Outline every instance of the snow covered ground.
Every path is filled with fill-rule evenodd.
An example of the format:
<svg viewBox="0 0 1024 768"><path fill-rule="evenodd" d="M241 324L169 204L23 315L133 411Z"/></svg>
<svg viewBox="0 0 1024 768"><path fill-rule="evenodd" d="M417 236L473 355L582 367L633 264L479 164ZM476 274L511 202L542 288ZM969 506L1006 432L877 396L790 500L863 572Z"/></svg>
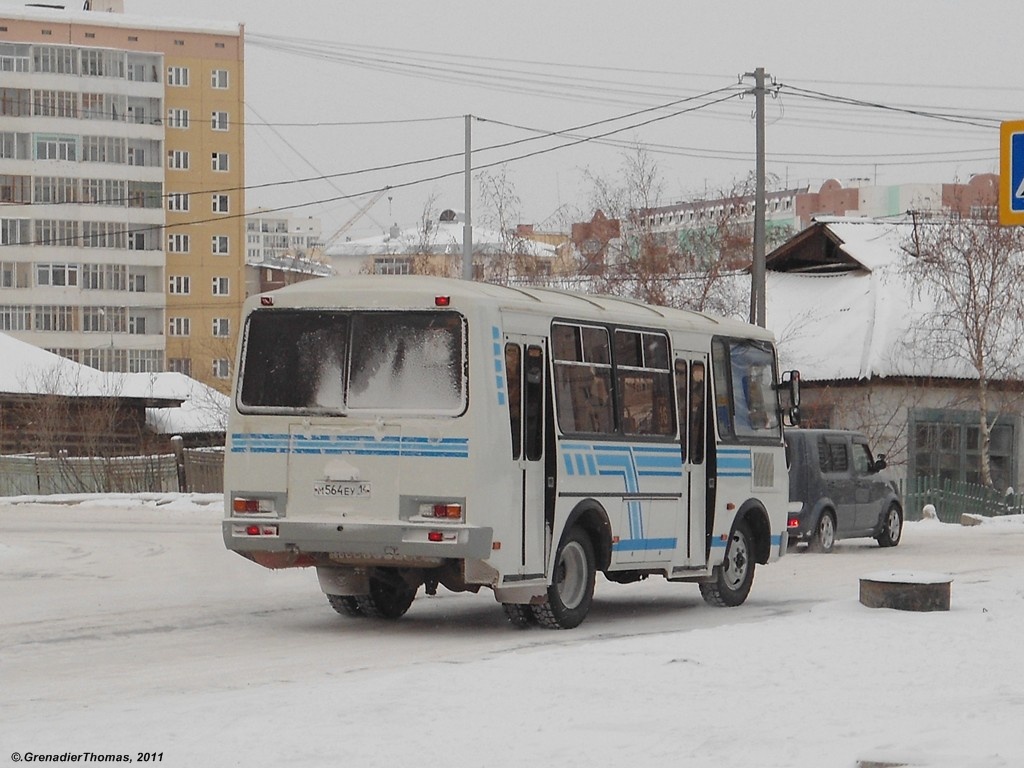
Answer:
<svg viewBox="0 0 1024 768"><path fill-rule="evenodd" d="M177 766L587 766L669 766L850 767L869 762L977 768L1024 765L1024 519L1010 517L967 528L930 521L907 524L902 545L885 551L869 540L841 542L830 556L798 552L757 571L751 598L739 609L708 608L693 585L674 585L659 579L623 587L600 580L592 614L577 631L514 630L490 594L421 596L398 623L339 617L327 606L312 570L265 571L222 548L220 496L68 497L59 504L0 499L0 765L34 754L160 754L162 764ZM953 577L950 612L918 613L864 608L858 601L860 576L892 570L947 573Z"/></svg>

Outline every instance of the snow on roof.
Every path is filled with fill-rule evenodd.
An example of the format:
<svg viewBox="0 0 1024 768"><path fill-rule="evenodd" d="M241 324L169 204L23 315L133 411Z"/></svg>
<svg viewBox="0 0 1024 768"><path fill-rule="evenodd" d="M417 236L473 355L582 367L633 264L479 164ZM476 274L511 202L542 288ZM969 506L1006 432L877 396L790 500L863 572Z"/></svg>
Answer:
<svg viewBox="0 0 1024 768"><path fill-rule="evenodd" d="M229 400L227 396L181 373L120 373L102 372L26 343L0 332L0 358L5 362L0 368L0 393L12 395L56 395L72 397L116 397L143 400L162 407L147 408L147 423L162 434L224 431Z"/></svg>
<svg viewBox="0 0 1024 768"><path fill-rule="evenodd" d="M146 422L157 434L184 434L217 433L225 431L230 398L222 393L184 374L167 372L152 375L154 392L164 392L185 393L186 397L179 407L146 408ZM134 374L140 376L147 374Z"/></svg>
<svg viewBox="0 0 1024 768"><path fill-rule="evenodd" d="M463 223L458 221L440 221L433 224L433 228L429 234L425 234L420 226L393 231L378 236L337 243L325 250L328 257L363 257L383 254L410 255L427 252L456 255L461 254L463 245ZM557 249L552 245L521 237L511 237L499 231L473 226L473 250L488 253L502 253L514 248L515 252L532 256L554 258Z"/></svg>
<svg viewBox="0 0 1024 768"><path fill-rule="evenodd" d="M830 381L899 376L924 377L975 378L976 374L965 364L954 360L940 361L913 348L913 330L933 308L933 300L917 291L903 267L910 257L903 248L910 234L910 223L843 217L815 219L841 242L841 247L864 268L847 272L825 274L769 271L766 276L766 314L768 327L774 331L779 345L780 366L797 368L806 381Z"/></svg>

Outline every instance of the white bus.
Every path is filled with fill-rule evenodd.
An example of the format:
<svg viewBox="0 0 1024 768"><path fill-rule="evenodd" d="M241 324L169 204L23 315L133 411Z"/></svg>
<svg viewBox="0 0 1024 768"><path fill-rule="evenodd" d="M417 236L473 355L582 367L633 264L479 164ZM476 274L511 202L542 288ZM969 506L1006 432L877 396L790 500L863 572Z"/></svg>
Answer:
<svg viewBox="0 0 1024 768"><path fill-rule="evenodd" d="M596 572L623 584L659 574L671 581L695 582L708 603L732 607L745 601L758 563L774 561L786 551L788 480L781 422L795 419L799 377L791 371L780 385L772 335L745 323L623 299L417 276L366 277L313 280L250 298L245 307L225 460L225 546L267 568L314 567L331 606L342 615L398 618L408 610L418 590L492 591L513 624L571 628L583 621L592 605Z"/></svg>

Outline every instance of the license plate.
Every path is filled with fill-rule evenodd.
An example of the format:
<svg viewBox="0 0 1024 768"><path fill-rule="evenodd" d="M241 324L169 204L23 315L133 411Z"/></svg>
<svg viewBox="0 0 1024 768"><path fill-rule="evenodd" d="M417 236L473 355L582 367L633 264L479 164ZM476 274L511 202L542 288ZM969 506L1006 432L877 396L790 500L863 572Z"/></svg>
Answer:
<svg viewBox="0 0 1024 768"><path fill-rule="evenodd" d="M313 487L313 496L346 498L361 497L369 497L371 493L371 483L362 481L315 481Z"/></svg>

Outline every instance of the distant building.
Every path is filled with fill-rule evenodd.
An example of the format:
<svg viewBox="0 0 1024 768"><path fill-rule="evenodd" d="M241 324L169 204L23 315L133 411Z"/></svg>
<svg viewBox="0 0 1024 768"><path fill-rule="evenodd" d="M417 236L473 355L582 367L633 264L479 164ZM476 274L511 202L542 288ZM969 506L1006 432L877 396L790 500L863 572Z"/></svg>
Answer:
<svg viewBox="0 0 1024 768"><path fill-rule="evenodd" d="M246 278L245 295L249 296L283 287L304 280L334 275L334 269L322 260L321 224L317 217L296 217L260 210L246 215Z"/></svg>
<svg viewBox="0 0 1024 768"><path fill-rule="evenodd" d="M909 211L955 213L967 215L979 208L993 208L997 203L998 176L993 174L975 175L968 183L907 184L876 186L844 185L836 179L826 180L816 193L806 187L766 192L766 228L770 233L774 228L779 235L794 234L810 226L815 216L862 216L876 218L898 216ZM651 232L665 236L674 234L678 237L690 230L716 227L725 221L740 226L753 225L755 196L751 193L678 203L641 210L636 222Z"/></svg>
<svg viewBox="0 0 1024 768"><path fill-rule="evenodd" d="M54 7L5 8L0 18L0 212L0 331L98 369L110 371L177 371L227 391L243 296L244 225L243 32L241 25L166 20L124 15L121 0L92 0L82 12Z"/></svg>
<svg viewBox="0 0 1024 768"><path fill-rule="evenodd" d="M463 215L447 208L429 225L402 229L396 224L386 233L379 236L335 243L326 250L325 256L339 274L411 274L424 273L455 276L461 274L463 242ZM556 255L556 246L510 231L505 232L474 226L472 249L474 279L500 281L528 271L533 274L550 274Z"/></svg>

